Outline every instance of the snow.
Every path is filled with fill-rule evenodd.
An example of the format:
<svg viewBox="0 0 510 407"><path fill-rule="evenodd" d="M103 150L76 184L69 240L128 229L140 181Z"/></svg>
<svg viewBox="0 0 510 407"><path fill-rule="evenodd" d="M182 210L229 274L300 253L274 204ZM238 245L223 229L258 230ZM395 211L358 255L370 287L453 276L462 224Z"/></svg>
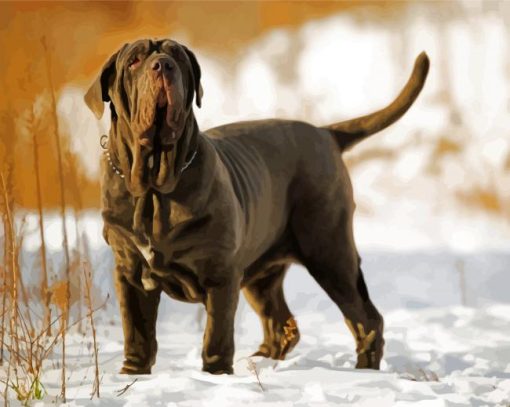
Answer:
<svg viewBox="0 0 510 407"><path fill-rule="evenodd" d="M248 366L247 357L256 349L260 336L258 321L246 307L240 310L241 317L236 336L235 376L216 376L201 372L201 344L202 330L191 316L168 313L158 324L159 353L157 363L151 376L136 376L137 381L120 397L116 394L136 378L117 374L122 358L122 333L117 321L112 325L102 323L99 335L102 383L100 400L90 401L92 372L91 365L92 359L82 356L71 363L68 390L69 405L184 406L231 406L247 403L256 406L331 406L336 405L394 406L425 405L436 406L507 405L510 395L510 304L497 304L478 309L457 306L414 309L399 309L385 313L386 327L385 358L380 372L354 370L353 342L338 313L322 298L317 307L294 308L302 336L301 342L285 361L277 362L254 357L263 391ZM43 381L49 393L58 394L59 369L47 371ZM81 353L91 338L74 335L69 351L70 357Z"/></svg>
<svg viewBox="0 0 510 407"><path fill-rule="evenodd" d="M158 357L152 375L132 377L117 374L122 362L123 337L111 277L113 261L110 251L101 240L100 215L89 212L80 226L95 243L92 253L96 285L102 289L101 299L108 293L113 296L106 310L97 314L101 383L101 399L90 400L93 376L93 360L90 351L92 338L75 332L68 336L68 405L135 406L236 406L244 402L254 406L473 406L507 406L510 399L510 308L508 298L510 251L497 251L489 247L473 251L438 250L429 245L411 250L362 247L362 265L371 297L385 318L385 354L380 372L355 370L354 342L338 309L302 267L292 267L285 281L285 295L301 331L301 341L284 362L254 357L263 391L248 364L248 358L258 347L263 335L258 318L242 297L236 314L236 335L235 376L216 376L201 372L201 345L204 321L200 306L180 303L163 296L158 321ZM48 364L42 381L48 393L44 401L34 405L50 405L60 392L59 348L53 362ZM22 259L27 268L38 254L25 249ZM60 253L52 251L51 259L58 265ZM461 280L465 287L464 297L460 291ZM131 384L125 393L119 396L119 391ZM364 240L361 229L357 234Z"/></svg>
<svg viewBox="0 0 510 407"><path fill-rule="evenodd" d="M134 406L236 406L244 402L254 406L489 406L508 406L510 398L510 305L508 297L510 252L479 239L478 244L459 251L445 245L437 247L434 234L424 233L421 247L410 226L406 231L397 231L384 240L384 219L358 216L355 225L355 233L361 248L362 266L371 297L385 318L385 354L380 372L355 370L354 342L338 309L302 267L293 265L285 281L285 295L300 327L301 341L285 361L278 362L254 357L263 391L248 366L248 357L260 344L262 333L258 318L242 297L236 314L236 335L235 376L215 376L201 372L201 343L204 323L200 306L180 303L163 296L158 321L159 353L152 375L136 377L137 381L121 396L117 394L136 378L117 374L122 362L123 339L112 280L113 259L101 236L101 221L98 213L88 212L77 228L93 242L91 254L95 285L102 291L96 295L96 303L108 293L113 296L106 309L97 314L101 383L101 399L90 400L93 376L93 360L90 351L92 338L74 333L69 336L68 393L69 405ZM48 393L44 400L34 405L51 405L60 391L59 348L52 362L48 364L42 381ZM28 222L26 227L27 235L21 261L25 269L30 269L37 260L35 229ZM61 225L54 215L48 222L54 224L50 247L58 247ZM55 269L62 262L61 253L50 249L50 261ZM415 244L406 247L407 233ZM404 247L397 247L399 234ZM429 231L438 224L428 224ZM471 224L464 219L461 225ZM374 241L374 234L382 240ZM70 216L69 223L75 229Z"/></svg>
<svg viewBox="0 0 510 407"><path fill-rule="evenodd" d="M294 266L285 281L285 295L301 330L301 341L284 362L255 359L263 391L248 364L248 356L257 349L262 336L259 320L242 298L236 316L235 376L215 376L201 372L201 343L204 325L198 306L162 299L158 324L159 353L152 376L139 376L122 396L117 394L136 378L117 374L122 362L122 335L112 280L113 259L101 236L102 225L98 212L83 213L78 228L89 240L95 285L101 290L96 300L112 295L106 310L97 314L101 368L101 399L90 400L93 372L89 335L70 334L68 397L70 406L92 405L113 406L237 406L243 403L253 406L510 406L510 227L507 210L492 212L469 208L457 199L460 192L479 186L491 186L501 199L510 198L508 171L504 168L510 149L507 132L510 127L507 102L509 95L505 19L492 12L467 14L473 2L465 2L459 16L438 24L445 9L412 4L406 21L359 24L358 18L340 15L308 23L295 31L277 29L248 45L236 63L226 63L196 48L203 72L204 108L196 112L202 129L228 122L272 116L305 119L319 125L366 113L385 105L405 81L415 56L425 48L432 59L431 72L422 95L401 121L390 129L360 145L352 154L380 147L399 151L393 158L363 162L351 170L357 206L354 228L370 295L385 318L385 355L380 372L355 370L354 343L339 311L303 268ZM60 112L65 122L74 124L71 147L82 152L84 166L92 176L97 173L98 137L108 126L107 114L100 126L81 101L83 90L70 87L61 94ZM37 264L39 241L37 217L29 213L26 218L22 257L23 270L30 270ZM62 261L62 224L56 214L48 214L46 221L50 268L57 272ZM34 405L51 405L60 391L59 348L52 363L48 364L42 381L48 392L45 400ZM446 134L463 145L461 152L436 159L432 154L435 142ZM451 96L454 107L463 113L461 123L452 123L452 106L444 101L444 92ZM71 247L78 241L72 215L66 221ZM27 282L37 284L36 276Z"/></svg>
<svg viewBox="0 0 510 407"><path fill-rule="evenodd" d="M67 394L70 406L93 405L118 406L236 406L244 402L254 406L336 406L340 405L373 406L508 406L510 398L510 305L508 296L510 251L493 239L484 240L472 232L476 244L446 244L436 239L442 228L445 238L459 226L468 232L474 220L460 217L457 225L439 217L418 221L405 227L405 221L388 226L380 216L357 214L354 232L359 243L362 266L371 297L385 318L385 354L380 372L355 370L354 342L340 312L303 267L293 265L285 281L285 295L301 331L301 341L285 361L277 362L254 357L263 391L249 367L247 358L257 349L262 337L261 323L242 297L236 315L235 376L214 376L201 371L201 345L204 320L200 306L176 302L163 295L158 322L159 353L152 375L134 377L117 374L122 362L123 338L112 279L113 258L101 235L102 223L98 212L90 211L84 214L76 229L72 216L67 218L72 246L76 241L76 230L90 241L97 305L109 293L111 297L106 309L97 314L101 385L101 399L90 400L93 377L90 330L85 336L73 331L68 337L68 381ZM21 260L24 270L30 270L38 260L37 222L34 215L28 213L25 229L26 235ZM52 405L60 391L59 347L47 365L42 381L48 393L43 401L34 405ZM56 214L47 214L50 268L56 271L62 262L62 253L56 249L61 243L61 224ZM37 285L37 277L31 274L27 284ZM119 392L136 379L134 383L119 397ZM497 235L499 225L494 223L493 233ZM481 223L489 230L487 218ZM499 237L505 241L503 232Z"/></svg>

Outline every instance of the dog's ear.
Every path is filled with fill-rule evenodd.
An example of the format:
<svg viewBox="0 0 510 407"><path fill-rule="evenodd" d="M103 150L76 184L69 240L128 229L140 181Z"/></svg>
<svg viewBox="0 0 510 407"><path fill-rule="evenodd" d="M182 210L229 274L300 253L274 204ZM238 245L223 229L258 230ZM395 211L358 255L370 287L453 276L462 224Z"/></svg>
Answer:
<svg viewBox="0 0 510 407"><path fill-rule="evenodd" d="M201 70L195 55L194 53L184 46L182 46L188 58L191 65L192 73L193 84L195 96L195 101L198 107L201 108L201 102L203 95L203 89L201 85ZM188 106L190 105L193 97L193 93L190 93Z"/></svg>
<svg viewBox="0 0 510 407"><path fill-rule="evenodd" d="M102 116L104 112L104 102L110 101L110 98L108 94L109 88L113 82L116 72L116 63L117 57L120 51L118 51L110 57L103 67L99 75L87 92L84 97L85 102L99 120Z"/></svg>

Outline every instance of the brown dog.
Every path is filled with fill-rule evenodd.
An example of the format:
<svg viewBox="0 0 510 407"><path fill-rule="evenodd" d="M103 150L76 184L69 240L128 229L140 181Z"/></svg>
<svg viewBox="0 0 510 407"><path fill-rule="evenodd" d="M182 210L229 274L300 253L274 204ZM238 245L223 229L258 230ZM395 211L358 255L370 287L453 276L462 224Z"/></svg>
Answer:
<svg viewBox="0 0 510 407"><path fill-rule="evenodd" d="M237 123L199 132L191 103L201 104L200 68L194 54L184 46L170 40L141 40L124 46L110 58L84 99L99 119L103 115L104 102L109 102L112 120L108 150L102 162L102 200L105 238L112 247L116 260L115 276L125 338L125 359L122 372L131 374L150 373L157 351L155 327L161 290L179 300L204 304L208 313L202 355L204 370L213 373L233 373L234 319L240 288L261 319L265 338L256 354L281 360L300 340L297 325L284 299L282 284L289 263L302 263L341 310L356 340L358 359L356 367L378 369L383 352L383 319L370 300L360 267L360 260L354 243L352 223L354 207L352 188L341 152L399 119L412 104L423 87L430 63L424 53L418 57L411 77L396 100L383 110L363 117L321 128L297 121L275 120Z"/></svg>

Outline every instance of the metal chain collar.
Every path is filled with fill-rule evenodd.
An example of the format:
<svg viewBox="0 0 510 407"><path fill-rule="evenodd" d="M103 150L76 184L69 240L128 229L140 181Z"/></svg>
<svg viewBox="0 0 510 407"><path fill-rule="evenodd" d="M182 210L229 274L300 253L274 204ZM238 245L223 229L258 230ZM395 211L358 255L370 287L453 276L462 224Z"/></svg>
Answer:
<svg viewBox="0 0 510 407"><path fill-rule="evenodd" d="M113 164L110 153L108 149L108 136L103 134L100 138L100 144L103 149L106 156L109 164L113 171L123 179L125 176L120 169ZM198 149L193 152L193 153L192 157L186 162L180 170L180 173L184 172L191 164L194 159L195 159Z"/></svg>

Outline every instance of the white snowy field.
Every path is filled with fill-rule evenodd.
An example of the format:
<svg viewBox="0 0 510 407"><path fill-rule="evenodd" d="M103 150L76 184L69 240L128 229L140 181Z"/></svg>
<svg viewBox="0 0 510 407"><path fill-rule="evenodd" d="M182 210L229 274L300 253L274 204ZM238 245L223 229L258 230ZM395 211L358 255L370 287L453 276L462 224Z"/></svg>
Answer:
<svg viewBox="0 0 510 407"><path fill-rule="evenodd" d="M116 374L122 362L122 334L115 306L98 315L101 370L101 399L91 401L89 395L92 387L93 369L90 347L91 338L73 334L69 350L68 405L185 406L236 406L242 403L258 406L335 406L342 405L377 406L509 406L510 399L510 304L483 301L484 305L473 307L455 305L459 300L456 284L447 278L447 266L437 267L442 273L435 272L434 260L427 268L423 264L432 257L367 255L366 273L372 296L386 318L386 347L381 372L354 370L355 358L353 341L339 312L305 271L297 267L289 273L286 282L286 294L301 331L301 341L285 361L277 362L254 357L263 391L254 374L249 370L247 357L256 349L261 338L261 330L256 316L242 300L237 312L235 371L233 376L216 376L201 372L201 353L202 324L198 307L164 300L158 324L159 353L152 375L135 377ZM43 381L49 394L41 405L51 405L60 391L60 370L56 367L47 369ZM410 263L409 274L402 271L388 272L384 266L376 271L374 266L381 261L391 265ZM506 284L509 280L498 274L496 263L493 283ZM472 302L477 295L478 284L470 288ZM442 259L448 264L448 255L437 256L437 262ZM117 393L136 380L122 396ZM509 265L510 254L500 259Z"/></svg>
<svg viewBox="0 0 510 407"><path fill-rule="evenodd" d="M439 9L425 3L411 3L405 15L388 15L376 20L362 10L355 15L339 15L305 24L296 30L274 30L248 44L234 61L224 61L191 43L203 68L204 108L195 112L202 130L227 122L278 116L324 124L364 114L387 104L405 82L415 56L424 49L431 58L431 71L422 95L408 113L395 125L345 155L348 160L379 151L374 159L359 160L350 167L358 210L355 220L355 234L370 295L386 320L386 352L380 372L354 370L354 343L339 311L302 268L294 266L286 280L286 296L301 330L301 342L283 363L255 360L263 390L248 367L247 356L257 349L262 334L258 319L242 298L237 312L235 376L214 376L201 372L202 324L198 307L163 299L158 324L159 354L152 376L129 377L116 374L122 364L122 336L112 283L113 259L101 236L101 222L97 213L86 213L78 228L89 237L96 286L102 291L96 300L113 295L106 310L97 314L101 368L101 399L90 401L93 376L90 337L71 334L68 391L69 405L220 406L247 404L255 406L510 406L510 226L509 220L510 118L509 54L507 41L510 3L464 1L443 3ZM64 129L69 126L73 151L81 151L82 165L93 178L98 173L99 137L108 127L108 114L100 127L82 102L84 89L71 86L61 92L59 106ZM39 240L36 216L28 214L22 259L24 272L37 268ZM58 273L62 258L61 223L51 215L45 223L51 268ZM60 391L59 353L42 378L48 394L40 405L52 405ZM467 205L465 197L481 191L493 197L493 207ZM70 244L75 245L75 226L69 217ZM444 143L455 148L439 154ZM187 44L185 33L173 37ZM123 395L117 393L133 382Z"/></svg>
<svg viewBox="0 0 510 407"><path fill-rule="evenodd" d="M435 237L431 230L429 244L403 249L394 249L394 241L405 241L409 231L397 229L384 241L384 219L361 217L355 225L361 249L362 265L371 296L385 318L385 353L381 372L355 370L354 342L339 311L303 268L296 265L290 270L285 282L286 297L300 327L301 341L285 362L277 362L254 357L263 391L248 364L248 356L257 349L262 333L258 318L242 298L236 315L236 336L235 375L215 376L202 372L200 355L204 321L200 306L180 303L163 296L158 323L159 353L152 375L135 377L117 374L122 362L122 334L112 282L113 259L100 234L101 221L97 213L88 213L80 226L91 242L95 285L101 290L98 301L108 293L112 296L105 310L97 313L101 383L101 399L90 400L93 378L92 338L75 333L69 336L67 394L69 405L206 406L236 406L243 402L258 406L329 406L345 405L368 406L510 406L510 314L509 277L510 250L502 250L501 245L480 244L470 251L456 251L443 244L443 249L434 246ZM42 380L48 393L43 401L34 405L52 405L60 391L59 348L47 367ZM37 230L29 216L26 226L25 248L21 261L26 271L37 261ZM54 268L62 261L57 248L61 239L59 232L61 224L51 216L48 220L50 257ZM464 230L468 239L470 221L456 225ZM132 383L125 393L119 396L119 392Z"/></svg>
<svg viewBox="0 0 510 407"><path fill-rule="evenodd" d="M386 406L507 406L510 401L510 369L509 365L510 305L493 305L479 310L462 307L446 307L417 310L397 310L386 313L386 354L381 372L355 370L352 340L340 320L325 317L322 309L303 309L297 317L302 333L301 342L283 363L253 358L257 365L262 391L254 374L249 371L246 357L255 349L260 335L256 320L246 314L237 335L235 376L216 376L201 372L200 347L201 333L192 317L170 316L160 323L158 336L160 348L157 363L151 376L138 376L135 383L122 395L117 393L136 378L116 374L122 359L122 337L118 324L102 326L100 336L101 352L101 399L90 401L92 372L91 359L83 356L89 338L75 337L69 352L78 362L71 362L68 386L69 405L206 406L233 406L242 403L264 406L324 406L331 405ZM60 370L48 370L43 382L50 394L59 394ZM54 400L48 396L43 404L49 404Z"/></svg>

